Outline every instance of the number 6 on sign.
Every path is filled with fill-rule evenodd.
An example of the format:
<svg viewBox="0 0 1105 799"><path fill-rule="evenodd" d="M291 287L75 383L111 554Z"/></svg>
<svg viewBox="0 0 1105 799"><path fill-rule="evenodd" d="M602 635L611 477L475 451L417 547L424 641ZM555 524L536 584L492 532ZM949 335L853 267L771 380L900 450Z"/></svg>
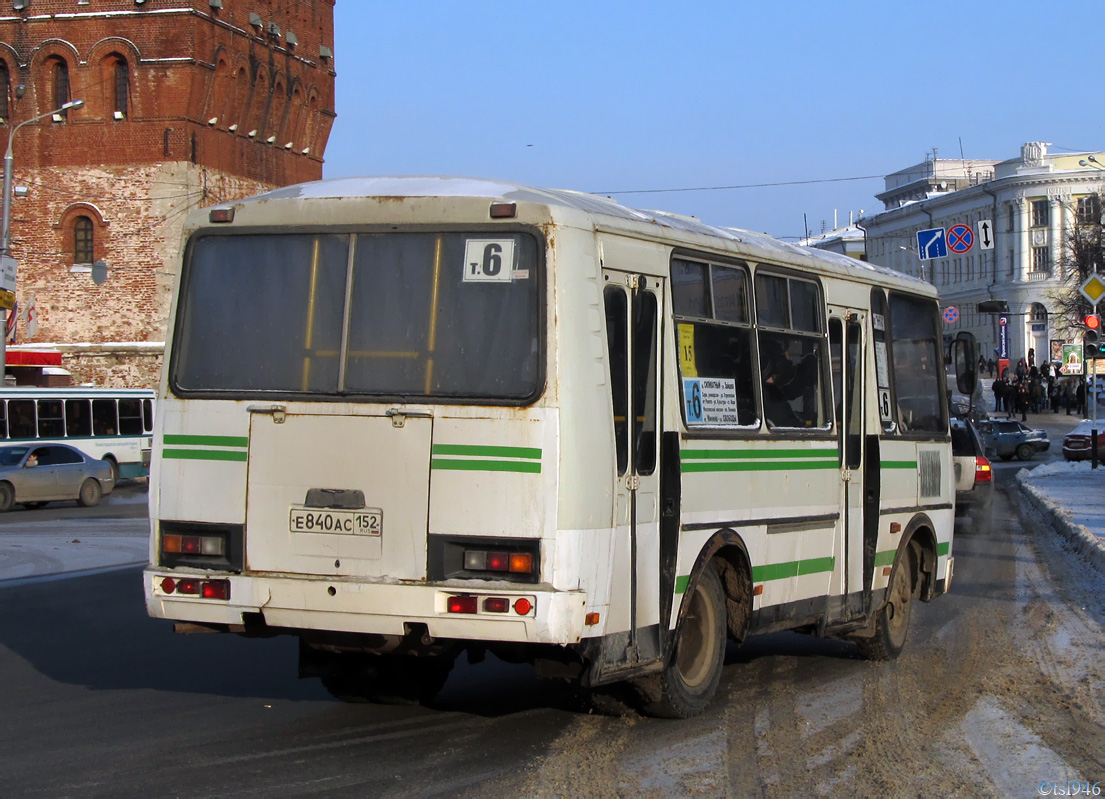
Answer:
<svg viewBox="0 0 1105 799"><path fill-rule="evenodd" d="M500 240L478 239L467 239L465 249L465 266L463 276L464 282L511 282L514 262L514 249L515 243L512 239Z"/></svg>

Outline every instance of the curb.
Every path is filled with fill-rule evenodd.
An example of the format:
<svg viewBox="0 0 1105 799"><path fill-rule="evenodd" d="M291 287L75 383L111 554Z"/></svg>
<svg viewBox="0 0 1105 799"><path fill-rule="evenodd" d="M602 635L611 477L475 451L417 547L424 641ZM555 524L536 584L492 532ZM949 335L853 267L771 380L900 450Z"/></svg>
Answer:
<svg viewBox="0 0 1105 799"><path fill-rule="evenodd" d="M1074 553L1083 557L1101 574L1105 577L1105 539L1091 533L1082 525L1076 523L1064 509L1048 506L1043 494L1034 487L1023 482L1020 471L1006 491L1011 494L1015 493L1031 510L1040 519L1061 538L1065 546ZM1016 503L1017 513L1024 519L1025 515L1022 504Z"/></svg>

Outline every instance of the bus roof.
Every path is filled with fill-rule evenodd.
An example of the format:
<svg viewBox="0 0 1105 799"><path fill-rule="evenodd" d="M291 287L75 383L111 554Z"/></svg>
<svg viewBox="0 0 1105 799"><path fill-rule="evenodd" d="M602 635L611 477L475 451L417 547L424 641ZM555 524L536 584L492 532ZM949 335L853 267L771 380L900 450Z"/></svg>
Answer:
<svg viewBox="0 0 1105 799"><path fill-rule="evenodd" d="M842 268L866 272L868 279L878 277L891 282L899 282L935 295L931 284L898 271L833 252L789 244L766 234L736 228L712 226L695 218L657 210L641 210L622 205L611 198L575 191L536 188L508 182L476 178L445 176L371 176L330 179L282 187L244 200L224 203L223 207L282 200L345 199L385 197L390 198L478 198L496 201L536 204L571 209L594 217L596 226L614 231L646 224L654 236L683 241L688 244L702 244L702 237L713 240L713 245L745 257L773 257L788 260L800 259L813 268L818 266L837 273Z"/></svg>

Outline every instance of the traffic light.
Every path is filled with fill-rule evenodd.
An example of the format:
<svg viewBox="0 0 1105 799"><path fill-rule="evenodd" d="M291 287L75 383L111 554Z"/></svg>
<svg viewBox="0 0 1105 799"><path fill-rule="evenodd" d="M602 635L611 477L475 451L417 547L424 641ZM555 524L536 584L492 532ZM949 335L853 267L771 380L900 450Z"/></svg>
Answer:
<svg viewBox="0 0 1105 799"><path fill-rule="evenodd" d="M1088 314L1082 319L1086 328L1083 335L1084 353L1084 360L1088 361L1105 357L1105 349L1102 345L1101 338L1101 321L1099 316L1095 314Z"/></svg>

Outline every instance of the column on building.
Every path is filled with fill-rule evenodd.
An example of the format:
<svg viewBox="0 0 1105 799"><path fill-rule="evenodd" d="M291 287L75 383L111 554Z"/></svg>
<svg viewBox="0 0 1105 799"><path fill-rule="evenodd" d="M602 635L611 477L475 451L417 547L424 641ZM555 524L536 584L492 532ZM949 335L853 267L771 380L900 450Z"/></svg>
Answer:
<svg viewBox="0 0 1105 799"><path fill-rule="evenodd" d="M1063 238L1065 206L1061 196L1049 197L1049 256L1050 276L1054 278L1060 276L1060 268Z"/></svg>
<svg viewBox="0 0 1105 799"><path fill-rule="evenodd" d="M1014 256L1012 275L1013 281L1020 282L1027 280L1027 273L1031 267L1031 244L1030 240L1031 214L1031 204L1024 196L1018 196L1013 202L1016 222Z"/></svg>

